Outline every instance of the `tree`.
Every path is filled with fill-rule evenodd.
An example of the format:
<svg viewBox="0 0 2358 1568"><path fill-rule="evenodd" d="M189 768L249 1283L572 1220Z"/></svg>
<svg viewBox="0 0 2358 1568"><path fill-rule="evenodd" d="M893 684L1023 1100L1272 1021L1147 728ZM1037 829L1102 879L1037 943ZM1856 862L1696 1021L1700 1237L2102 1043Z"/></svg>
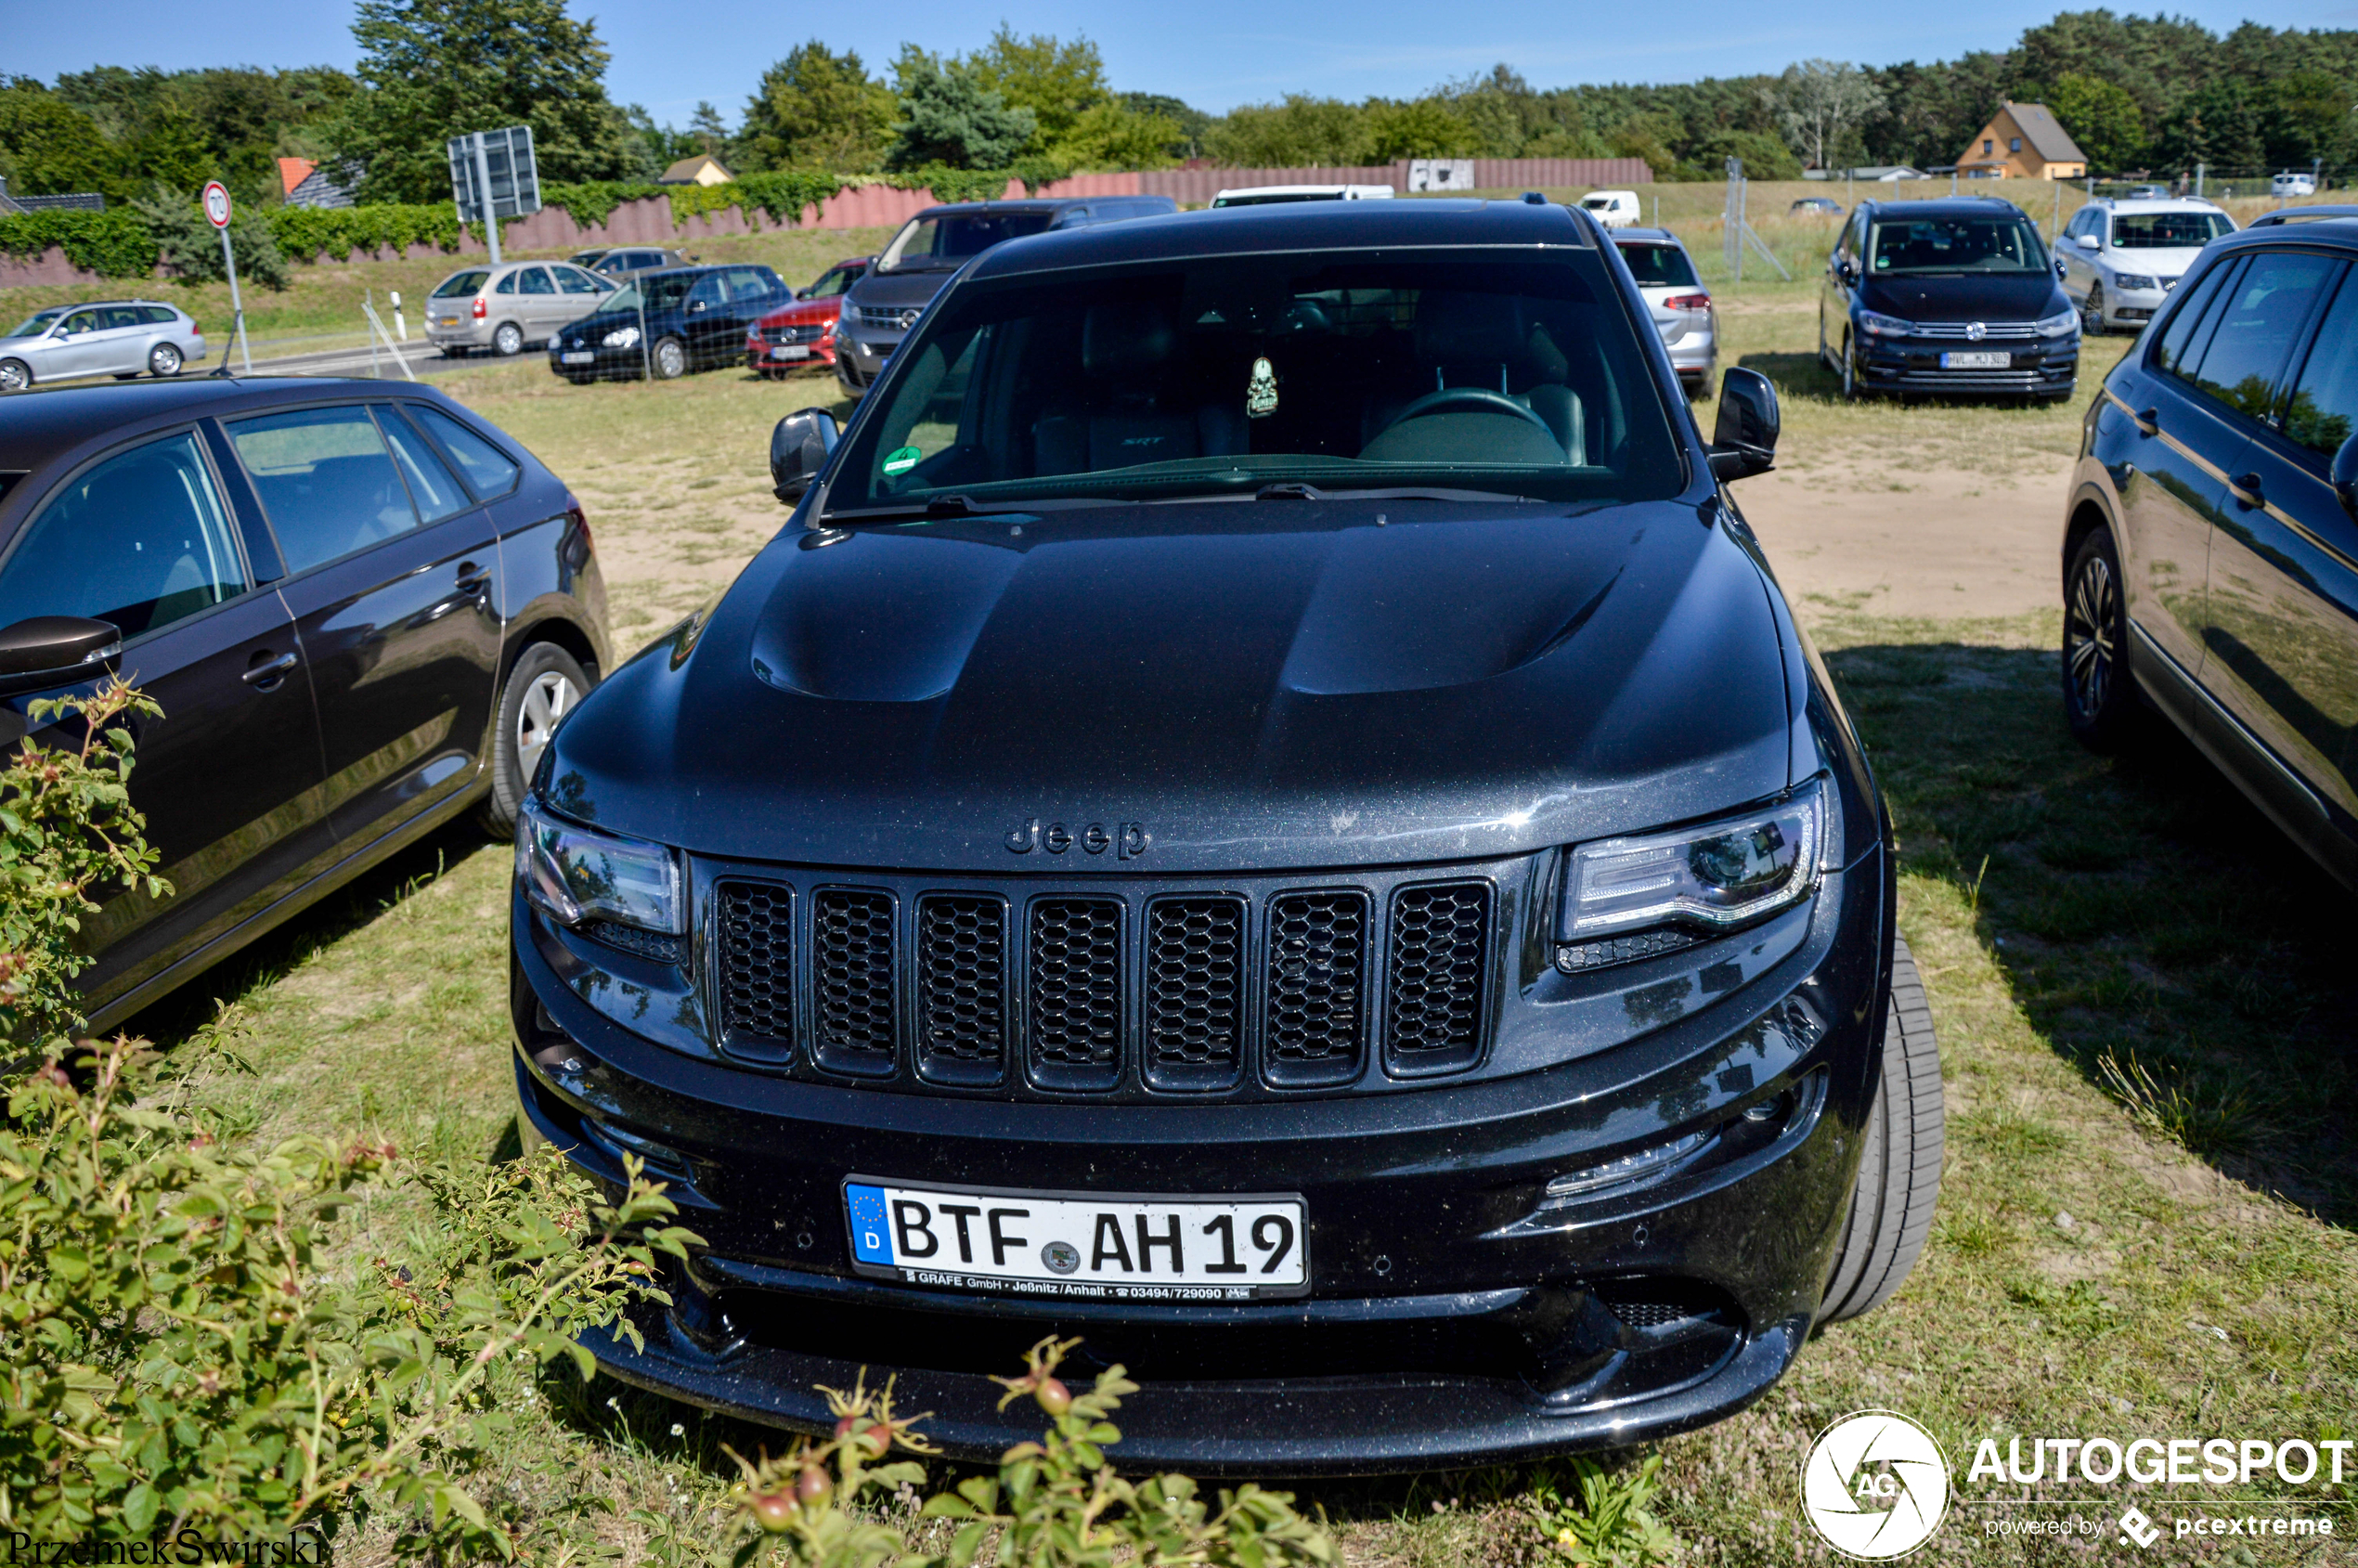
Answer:
<svg viewBox="0 0 2358 1568"><path fill-rule="evenodd" d="M1687 177L1705 181L1723 180L1728 157L1741 159L1746 178L1761 180L1796 180L1802 178L1802 167L1793 149L1779 136L1760 131L1724 130L1709 133L1695 144L1690 155Z"/></svg>
<svg viewBox="0 0 2358 1568"><path fill-rule="evenodd" d="M1160 117L1172 123L1176 134L1161 149L1165 158L1173 161L1198 156L1202 138L1212 123L1212 117L1173 96L1126 91L1117 96L1121 106L1134 113Z"/></svg>
<svg viewBox="0 0 2358 1568"><path fill-rule="evenodd" d="M1177 159L1172 149L1185 142L1180 124L1164 115L1137 110L1110 98L1091 107L1079 117L1069 134L1046 149L1048 159L1071 170L1141 170L1171 166Z"/></svg>
<svg viewBox="0 0 2358 1568"><path fill-rule="evenodd" d="M1371 151L1364 113L1356 105L1294 93L1278 104L1241 105L1213 123L1204 137L1205 153L1218 163L1238 167L1347 166L1366 163Z"/></svg>
<svg viewBox="0 0 2358 1568"><path fill-rule="evenodd" d="M1004 20L987 45L957 63L983 89L996 92L1008 109L1030 110L1036 124L1035 150L1070 139L1082 114L1112 98L1097 45L1083 35L1068 44L1045 33L1019 39Z"/></svg>
<svg viewBox="0 0 2358 1568"><path fill-rule="evenodd" d="M2122 87L2113 82L2078 72L2069 72L2057 79L2043 99L2058 122L2087 157L2091 171L2119 172L2142 166L2145 146L2144 127L2134 98Z"/></svg>
<svg viewBox="0 0 2358 1568"><path fill-rule="evenodd" d="M2353 96L2349 85L2333 72L2302 69L2276 81L2262 120L2267 162L2277 166L2307 165L2313 158L2333 161L2349 141L2352 126Z"/></svg>
<svg viewBox="0 0 2358 1568"><path fill-rule="evenodd" d="M70 106L34 79L18 78L0 93L0 175L8 178L11 189L23 195L98 191L118 199L127 196L116 150L89 116Z"/></svg>
<svg viewBox="0 0 2358 1568"><path fill-rule="evenodd" d="M592 22L569 19L561 0L359 0L354 32L363 54L357 75L369 90L354 97L339 123L324 136L330 159L356 162L365 170L360 193L364 201L439 201L451 198L446 142L450 136L520 123L531 126L540 178L545 182L612 178L625 168L624 130L602 82L608 56Z"/></svg>
<svg viewBox="0 0 2358 1568"><path fill-rule="evenodd" d="M856 50L836 54L815 39L797 46L763 74L759 90L747 104L735 151L747 171L804 167L837 173L870 173L881 168L892 136L897 107L891 88L871 77Z"/></svg>
<svg viewBox="0 0 2358 1568"><path fill-rule="evenodd" d="M695 145L695 150L708 156L718 157L727 146L729 137L726 123L714 104L707 100L700 100L690 123L688 136Z"/></svg>
<svg viewBox="0 0 2358 1568"><path fill-rule="evenodd" d="M1780 127L1807 167L1828 169L1847 151L1861 122L1883 105L1883 91L1857 66L1818 58L1787 67L1772 92L1772 102Z"/></svg>
<svg viewBox="0 0 2358 1568"><path fill-rule="evenodd" d="M900 117L893 127L894 140L887 163L894 169L913 169L937 163L957 168L995 169L1009 167L1032 143L1039 124L1032 110L1010 108L998 92L984 85L958 61L946 62L912 43L904 45L895 66Z"/></svg>
<svg viewBox="0 0 2358 1568"><path fill-rule="evenodd" d="M2256 170L2265 161L2257 109L2246 85L2239 80L2222 80L2188 95L2163 123L2157 145L2163 164L2186 172L2206 163L2215 170Z"/></svg>
<svg viewBox="0 0 2358 1568"><path fill-rule="evenodd" d="M1373 100L1363 110L1372 160L1383 163L1409 158L1450 158L1470 155L1476 149L1473 131L1451 106L1432 97L1404 103Z"/></svg>

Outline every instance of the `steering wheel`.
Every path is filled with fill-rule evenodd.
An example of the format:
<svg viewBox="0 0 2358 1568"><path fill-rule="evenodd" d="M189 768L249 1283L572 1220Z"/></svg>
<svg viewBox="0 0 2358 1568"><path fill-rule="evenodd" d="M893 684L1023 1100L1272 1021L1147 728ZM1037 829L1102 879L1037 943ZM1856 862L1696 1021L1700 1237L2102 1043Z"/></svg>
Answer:
<svg viewBox="0 0 2358 1568"><path fill-rule="evenodd" d="M1413 399L1377 434L1377 438L1406 421L1447 411L1473 411L1509 414L1525 421L1545 433L1552 443L1556 434L1535 412L1502 392L1478 387L1444 388Z"/></svg>

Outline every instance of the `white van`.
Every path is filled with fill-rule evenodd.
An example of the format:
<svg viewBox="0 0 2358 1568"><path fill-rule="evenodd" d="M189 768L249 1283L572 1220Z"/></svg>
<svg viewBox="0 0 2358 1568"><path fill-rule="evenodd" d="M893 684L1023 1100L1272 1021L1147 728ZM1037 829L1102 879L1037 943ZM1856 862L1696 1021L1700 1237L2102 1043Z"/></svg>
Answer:
<svg viewBox="0 0 2358 1568"><path fill-rule="evenodd" d="M1633 190L1600 190L1592 192L1581 199L1580 206L1596 217L1604 227L1616 228L1638 224L1641 218L1640 200Z"/></svg>
<svg viewBox="0 0 2358 1568"><path fill-rule="evenodd" d="M2316 184L2313 174L2288 171L2276 174L2272 180L2272 195L2278 198L2304 197L2315 195Z"/></svg>
<svg viewBox="0 0 2358 1568"><path fill-rule="evenodd" d="M1348 201L1391 199L1396 194L1390 185L1342 184L1339 185L1286 185L1224 189L1217 193L1211 204L1213 208L1333 200Z"/></svg>

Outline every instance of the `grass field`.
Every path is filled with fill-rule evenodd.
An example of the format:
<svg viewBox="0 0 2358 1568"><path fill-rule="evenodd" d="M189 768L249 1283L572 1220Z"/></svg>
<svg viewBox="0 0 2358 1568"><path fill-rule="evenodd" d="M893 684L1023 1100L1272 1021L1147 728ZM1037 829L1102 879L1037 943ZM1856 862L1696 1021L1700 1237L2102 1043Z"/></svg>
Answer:
<svg viewBox="0 0 2358 1568"><path fill-rule="evenodd" d="M2358 1380L2358 1089L2346 1021L2358 1008L2346 901L2181 742L2158 730L2113 758L2088 754L2065 735L2056 691L2055 619L1891 621L1820 602L1801 606L1871 748L1901 841L1900 918L1929 985L1948 1077L1950 1138L1941 1210L1919 1272L1886 1309L1821 1334L1763 1404L1717 1427L1665 1443L1662 1508L1693 1563L1761 1568L1833 1560L1803 1525L1794 1498L1800 1457L1827 1420L1865 1405L1897 1407L1928 1425L1959 1468L1983 1434L2351 1436ZM404 1147L488 1160L513 1147L505 994L507 850L457 827L390 864L137 1022L168 1044L227 1006L245 1068L217 1069L205 1092L267 1135L350 1128L390 1135ZM764 471L766 431L782 412L836 397L823 375L769 384L729 370L667 385L564 386L535 363L464 369L440 383L533 447L585 499L613 593L618 641L635 646L715 590L784 519ZM545 1523L545 1559L700 1562L732 1471L719 1450L776 1439L600 1381L584 1396L550 1376L498 1478ZM1786 461L1848 484L1931 461L2015 465L2070 449L2077 409L1845 406L1808 359L1815 327L1809 285L1747 286L1724 301L1728 362L1761 365L1785 386ZM1548 1560L1529 1516L1533 1470L1305 1486L1359 1564L1518 1563ZM1919 1562L2084 1562L2085 1543L1985 1540L1984 1526L2051 1488L1970 1488ZM2239 1557L2165 1547L2157 1561L2347 1563L2347 1545L2259 1538ZM395 1240L418 1216L382 1202L369 1214L375 1245ZM2082 1512L2110 1521L2132 1494L2077 1486ZM2257 1484L2203 1497L2281 1498L2288 1489ZM2358 1531L2349 1485L2333 1500L2341 1530ZM2092 343L2087 389L2121 341ZM364 1540L339 1561L383 1561Z"/></svg>

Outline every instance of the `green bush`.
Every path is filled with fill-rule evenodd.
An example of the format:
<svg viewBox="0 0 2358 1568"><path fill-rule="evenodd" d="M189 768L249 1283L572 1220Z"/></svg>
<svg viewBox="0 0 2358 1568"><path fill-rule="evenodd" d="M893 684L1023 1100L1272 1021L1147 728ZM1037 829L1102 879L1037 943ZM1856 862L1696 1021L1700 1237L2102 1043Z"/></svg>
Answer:
<svg viewBox="0 0 2358 1568"><path fill-rule="evenodd" d="M590 181L574 183L544 182L540 189L544 207L561 208L585 227L603 224L619 204L667 195L668 188L643 182L617 181Z"/></svg>
<svg viewBox="0 0 2358 1568"><path fill-rule="evenodd" d="M31 261L56 245L73 265L110 278L142 278L151 275L157 257L157 241L144 221L132 210L117 207L99 212L52 209L0 217L0 252Z"/></svg>
<svg viewBox="0 0 2358 1568"><path fill-rule="evenodd" d="M1118 1562L1147 1568L1272 1568L1338 1563L1341 1556L1325 1528L1296 1511L1290 1496L1246 1484L1207 1504L1189 1477L1169 1474L1133 1484L1115 1473L1105 1454L1121 1437L1108 1418L1136 1387L1119 1366L1099 1373L1091 1390L1076 1394L1055 1375L1063 1357L1081 1341L1049 1339L1032 1347L1022 1377L997 1380L1008 1390L999 1408L1029 1396L1051 1419L1042 1440L1008 1448L993 1474L974 1476L924 1502L920 1517L955 1522L954 1533L941 1552L912 1554L905 1535L858 1510L870 1493L881 1498L922 1484L926 1472L913 1459L881 1465L895 1446L921 1456L931 1451L913 1419L894 1414L890 1390L824 1391L838 1419L832 1439L799 1444L783 1458L751 1464L731 1452L745 1473L732 1497L738 1508L727 1561L737 1566L779 1560L804 1568L966 1568L979 1561L1033 1568L1108 1568Z"/></svg>
<svg viewBox="0 0 2358 1568"><path fill-rule="evenodd" d="M447 253L459 250L460 228L453 204L381 204L339 209L284 207L268 210L266 216L279 246L286 254L307 262L323 253L345 262L356 249L369 253L386 247L399 253L415 244L427 244Z"/></svg>
<svg viewBox="0 0 2358 1568"><path fill-rule="evenodd" d="M132 204L155 242L160 264L185 285L227 279L220 237L193 200L160 190ZM292 281L286 256L279 246L270 223L260 209L237 208L227 229L240 280L283 291Z"/></svg>

